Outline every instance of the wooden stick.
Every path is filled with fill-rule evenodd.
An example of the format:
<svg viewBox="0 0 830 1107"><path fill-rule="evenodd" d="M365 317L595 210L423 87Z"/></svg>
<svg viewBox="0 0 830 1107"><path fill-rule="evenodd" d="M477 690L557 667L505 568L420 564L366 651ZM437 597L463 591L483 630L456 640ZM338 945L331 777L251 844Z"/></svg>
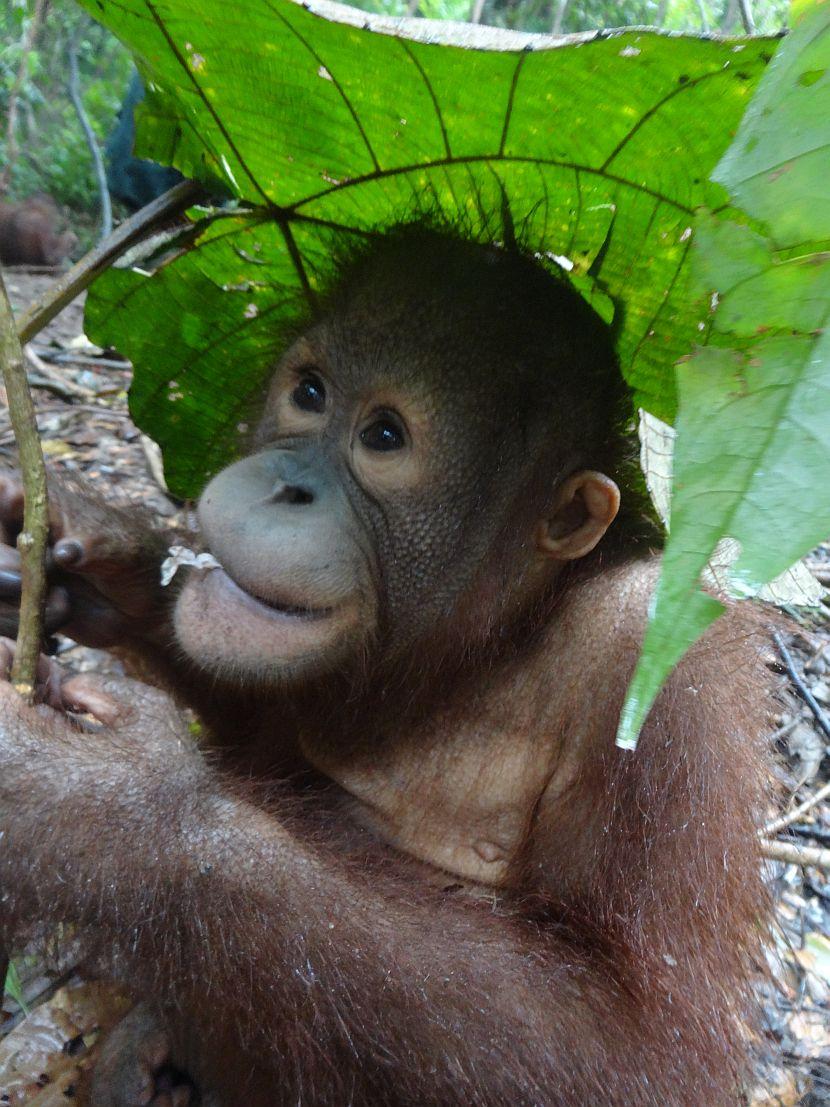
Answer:
<svg viewBox="0 0 830 1107"><path fill-rule="evenodd" d="M14 316L3 278L0 271L0 365L6 389L9 415L18 445L24 492L24 513L23 528L17 539L21 562L21 598L17 642L12 671L12 682L19 693L29 702L33 702L37 667L42 636L46 585L45 559L48 536L48 508L45 466L35 416L35 410L27 378L22 347L17 335ZM0 993L4 994L9 967L8 953L0 948Z"/></svg>
<svg viewBox="0 0 830 1107"><path fill-rule="evenodd" d="M18 444L24 492L24 522L17 543L21 559L21 599L18 638L11 679L19 693L31 703L34 696L37 665L40 650L46 587L45 557L48 538L48 506L45 468L32 399L26 375L22 345L34 336L116 259L158 227L162 226L202 197L203 189L194 182L185 180L128 219L109 237L74 266L23 313L17 325L0 271L0 365L6 388L10 421ZM8 969L8 954L0 948L0 995L4 990Z"/></svg>
<svg viewBox="0 0 830 1107"><path fill-rule="evenodd" d="M17 335L14 316L3 279L0 273L0 359L8 400L9 415L19 450L24 496L23 528L17 539L21 562L21 598L17 645L12 671L12 682L20 694L29 702L33 700L37 665L42 637L43 612L46 592L45 558L48 538L48 510L45 466L36 422L34 406L26 374L22 347Z"/></svg>
<svg viewBox="0 0 830 1107"><path fill-rule="evenodd" d="M830 738L830 722L797 671L793 658L784 643L780 634L776 631L772 635L785 666L795 687L812 712L825 737Z"/></svg>
<svg viewBox="0 0 830 1107"><path fill-rule="evenodd" d="M814 847L802 846L786 842L763 840L761 844L762 853L766 858L803 866L811 866L830 871L830 849Z"/></svg>
<svg viewBox="0 0 830 1107"><path fill-rule="evenodd" d="M790 811L768 823L758 832L760 837L769 837L797 820L830 795L830 780L806 800Z"/></svg>

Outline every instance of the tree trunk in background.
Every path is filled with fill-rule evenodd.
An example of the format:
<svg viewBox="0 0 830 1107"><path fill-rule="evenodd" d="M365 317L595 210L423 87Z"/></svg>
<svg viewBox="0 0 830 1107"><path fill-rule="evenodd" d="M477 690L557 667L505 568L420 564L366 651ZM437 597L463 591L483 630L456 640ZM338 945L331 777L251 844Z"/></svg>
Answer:
<svg viewBox="0 0 830 1107"><path fill-rule="evenodd" d="M739 16L738 0L728 0L722 20L719 28L722 33L727 34L733 33Z"/></svg>
<svg viewBox="0 0 830 1107"><path fill-rule="evenodd" d="M739 0L739 5L743 26L746 34L750 35L755 33L755 25L750 0Z"/></svg>
<svg viewBox="0 0 830 1107"><path fill-rule="evenodd" d="M562 28L569 4L569 0L556 0L551 28L551 33L557 35L562 33Z"/></svg>
<svg viewBox="0 0 830 1107"><path fill-rule="evenodd" d="M68 91L77 115L92 157L100 201L101 221L98 241L108 238L113 229L111 201L107 182L104 162L98 142L84 107L80 89L77 56L77 36L73 36L68 45L69 76ZM414 0L416 8L420 0Z"/></svg>

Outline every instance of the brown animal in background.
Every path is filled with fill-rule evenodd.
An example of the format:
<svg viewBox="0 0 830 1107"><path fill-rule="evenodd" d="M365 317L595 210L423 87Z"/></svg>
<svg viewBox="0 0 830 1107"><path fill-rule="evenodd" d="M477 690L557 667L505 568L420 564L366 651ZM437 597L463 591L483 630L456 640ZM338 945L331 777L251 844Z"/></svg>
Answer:
<svg viewBox="0 0 830 1107"><path fill-rule="evenodd" d="M7 265L58 266L77 245L77 236L71 231L57 232L62 220L60 211L54 200L46 194L37 194L15 204L0 203L0 263Z"/></svg>
<svg viewBox="0 0 830 1107"><path fill-rule="evenodd" d="M0 684L0 867L7 943L38 919L87 926L101 967L146 1000L116 1033L91 1094L96 1107L195 1102L185 1070L208 1102L229 1105L521 1105L690 1107L735 1104L745 1067L750 980L767 910L755 830L766 783L762 734L767 676L755 657L760 615L733 609L677 668L650 716L635 754L614 748L614 733L659 567L636 493L624 491L629 446L620 428L629 404L605 326L570 288L515 251L481 247L413 228L384 239L345 269L334 291L276 368L252 452L216 476L200 500L201 539L222 567L180 570L175 596L158 586L166 542L135 510L121 511L78 489L54 483L51 620L77 639L132 651L201 715L214 750L206 756L168 695L138 682L71 677L52 701L97 715L104 730L83 734L54 709L26 707L8 684ZM0 496L8 543L20 524L20 484L5 477ZM13 550L5 550L6 633L13 632L17 578Z"/></svg>

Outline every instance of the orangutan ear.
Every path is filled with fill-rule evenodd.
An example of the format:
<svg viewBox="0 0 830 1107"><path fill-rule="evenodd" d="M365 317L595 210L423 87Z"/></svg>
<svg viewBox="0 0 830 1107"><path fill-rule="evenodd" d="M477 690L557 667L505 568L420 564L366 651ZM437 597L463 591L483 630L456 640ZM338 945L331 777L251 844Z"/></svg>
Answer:
<svg viewBox="0 0 830 1107"><path fill-rule="evenodd" d="M539 522L537 529L537 550L545 556L561 560L579 559L595 548L618 513L620 498L619 488L609 477L597 471L583 470L570 476L559 489L552 514Z"/></svg>

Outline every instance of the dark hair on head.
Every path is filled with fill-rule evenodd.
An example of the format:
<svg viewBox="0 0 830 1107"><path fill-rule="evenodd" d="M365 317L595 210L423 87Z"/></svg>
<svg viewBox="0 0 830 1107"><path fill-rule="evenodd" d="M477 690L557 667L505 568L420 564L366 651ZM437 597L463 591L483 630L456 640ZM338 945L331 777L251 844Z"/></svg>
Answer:
<svg viewBox="0 0 830 1107"><path fill-rule="evenodd" d="M318 306L322 314L336 313L363 295L377 297L377 289L394 289L400 323L440 347L449 338L421 326L419 314L432 323L442 315L433 309L452 299L458 310L448 322L454 339L467 332L475 349L484 345L494 364L510 365L508 413L526 421L548 420L555 435L551 442L569 457L573 469L594 468L606 472L624 489L620 520L611 530L629 545L632 540L655 546L662 543L662 533L646 492L639 462L631 392L621 372L611 329L572 284L561 267L515 243L483 242L462 235L442 221L420 219L404 223L334 254L332 276ZM441 371L449 374L453 367L443 364Z"/></svg>

